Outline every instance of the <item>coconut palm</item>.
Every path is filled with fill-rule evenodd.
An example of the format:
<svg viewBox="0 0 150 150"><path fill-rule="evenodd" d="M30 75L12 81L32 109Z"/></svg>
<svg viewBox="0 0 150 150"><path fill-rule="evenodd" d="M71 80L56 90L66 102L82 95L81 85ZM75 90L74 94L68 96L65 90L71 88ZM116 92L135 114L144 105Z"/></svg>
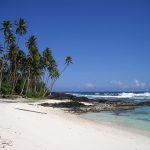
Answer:
<svg viewBox="0 0 150 150"><path fill-rule="evenodd" d="M17 68L16 72L16 76L14 88L16 88L17 85L17 92L20 92L20 94L23 87L23 85L26 79L26 71L27 73L26 68L26 57L25 53L21 50L19 48L18 52L16 64Z"/></svg>
<svg viewBox="0 0 150 150"><path fill-rule="evenodd" d="M53 70L51 70L51 83L44 92L43 96L44 98L48 91L50 92L50 96L54 85L56 81L60 76L60 74L58 70L56 69Z"/></svg>
<svg viewBox="0 0 150 150"><path fill-rule="evenodd" d="M57 72L57 70L54 71L54 74L52 74L52 79L54 80L52 81L51 87L50 87L50 91L52 91L54 85L57 80L63 73L67 69L68 66L73 63L73 61L71 56L67 56L65 60L65 66L64 69L61 71L60 75L59 72ZM54 76L53 76L54 75ZM54 78L53 78L54 77Z"/></svg>
<svg viewBox="0 0 150 150"><path fill-rule="evenodd" d="M23 77L25 77L21 80L23 80L22 87L21 85L20 91L20 95L22 95L25 89L26 81L27 83L28 73L29 64L28 61L28 57L24 54L22 54L22 60L20 64L21 64L20 67L21 72L22 76Z"/></svg>
<svg viewBox="0 0 150 150"><path fill-rule="evenodd" d="M51 84L50 85L45 91L43 95L43 98L45 96L49 89L50 95L51 95L52 90L54 86L54 85L59 78L69 65L73 63L72 58L73 57L70 56L66 57L65 62L65 66L61 73L60 74L57 68L57 65L54 59L53 60L53 56L50 64L50 66L48 68L50 75L50 76L52 80Z"/></svg>
<svg viewBox="0 0 150 150"><path fill-rule="evenodd" d="M69 65L73 63L72 57L71 56L67 56L65 59L65 66L63 70L62 70L60 75L62 75L62 73L66 70Z"/></svg>
<svg viewBox="0 0 150 150"><path fill-rule="evenodd" d="M66 57L65 62L65 63L67 66L73 63L72 58L73 57L70 56Z"/></svg>
<svg viewBox="0 0 150 150"><path fill-rule="evenodd" d="M26 34L27 32L27 27L26 23L24 19L20 18L18 22L17 20L15 24L16 26L16 34L18 34L18 38L17 45L19 42L19 36L22 36Z"/></svg>
<svg viewBox="0 0 150 150"><path fill-rule="evenodd" d="M3 65L3 61L4 60L0 59L0 93L1 91L1 87L2 81L2 77Z"/></svg>
<svg viewBox="0 0 150 150"><path fill-rule="evenodd" d="M34 86L34 90L36 87L35 88L36 77L37 79L40 75L42 71L41 72L40 63L40 55L37 45L37 38L34 36L30 36L27 42L26 41L26 45L29 51L29 59L30 57L29 61L30 59L28 66L29 64L28 73L28 82L27 86L29 86L29 80L32 79L31 82L32 80L32 90ZM27 89L26 94L28 94L28 90ZM29 87L26 88L29 89ZM31 86L31 83L30 84Z"/></svg>
<svg viewBox="0 0 150 150"><path fill-rule="evenodd" d="M28 54L26 62L27 64L27 73L28 71L27 80L27 84L25 94L27 96L29 88L29 85L31 73L31 67L32 59Z"/></svg>
<svg viewBox="0 0 150 150"><path fill-rule="evenodd" d="M43 66L44 70L44 74L45 73L47 74L45 82L47 86L43 85L44 87L43 86L44 90L43 88L44 93L43 96L45 96L48 91L49 90L51 89L53 82L53 80L56 80L54 79L59 77L59 73L58 71L56 62L53 57L52 54L51 50L48 48L46 48L43 53L43 58L44 68ZM49 80L51 79L52 80L51 84L49 84Z"/></svg>
<svg viewBox="0 0 150 150"><path fill-rule="evenodd" d="M11 44L10 47L8 55L9 61L10 59L11 68L12 82L12 94L14 91L16 79L17 63L17 60L19 52L19 47L15 44Z"/></svg>
<svg viewBox="0 0 150 150"><path fill-rule="evenodd" d="M5 43L7 44L7 48L9 48L10 45L15 43L15 38L13 34L13 33L10 32L6 37Z"/></svg>
<svg viewBox="0 0 150 150"><path fill-rule="evenodd" d="M65 66L62 72L60 73L59 73L57 64L52 54L52 52L50 48L46 48L41 55L37 44L37 39L34 35L30 36L26 43L26 46L28 50L28 54L26 57L26 54L20 49L19 44L19 40L21 37L27 33L27 25L24 19L21 18L13 24L9 21L8 20L4 21L3 21L1 30L3 31L4 39L3 38L4 44L3 48L0 44L0 92L1 90L1 85L6 85L10 86L9 87L8 93L18 93L22 94L29 95L30 92L33 92L30 94L36 94L41 93L40 94L45 96L48 92L51 92L54 85L57 80L67 67L71 64L72 64L72 59L69 55L65 61ZM15 28L12 27L15 25ZM17 37L18 39L16 42ZM44 77L46 78L41 78ZM3 84L2 83L3 80Z"/></svg>
<svg viewBox="0 0 150 150"><path fill-rule="evenodd" d="M1 62L2 66L0 67L2 67L0 73L0 90L1 92L1 87L3 76L4 64L3 66L4 62L5 64L4 59L6 51L6 44L8 39L10 38L9 35L11 33L12 29L12 24L8 19L7 21L3 21L2 26L2 28L0 30L2 30L4 35L4 42L3 51L0 52L2 52L1 55L2 55L1 58Z"/></svg>
<svg viewBox="0 0 150 150"><path fill-rule="evenodd" d="M26 43L26 45L29 51L29 53L33 55L32 53L33 49L34 51L37 46L37 39L33 34L32 37L31 35Z"/></svg>
<svg viewBox="0 0 150 150"><path fill-rule="evenodd" d="M17 20L15 24L17 28L16 29L16 33L20 35L20 36L25 35L27 31L27 27L26 23L24 19L20 18L18 22Z"/></svg>
<svg viewBox="0 0 150 150"><path fill-rule="evenodd" d="M6 37L10 32L11 34L12 28L12 24L8 19L7 21L3 21L2 26L4 26L0 29L3 30L4 36Z"/></svg>

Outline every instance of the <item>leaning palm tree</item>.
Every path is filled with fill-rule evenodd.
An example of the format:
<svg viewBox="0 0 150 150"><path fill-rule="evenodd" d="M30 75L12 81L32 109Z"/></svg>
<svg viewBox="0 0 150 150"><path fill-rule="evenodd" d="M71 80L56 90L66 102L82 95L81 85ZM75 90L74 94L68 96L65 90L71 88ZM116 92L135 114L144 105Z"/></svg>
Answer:
<svg viewBox="0 0 150 150"><path fill-rule="evenodd" d="M43 97L45 97L45 96L49 90L50 96L54 85L56 81L60 76L60 74L58 70L54 68L53 67L53 71L52 68L50 72L51 72L51 83L46 89L44 92Z"/></svg>
<svg viewBox="0 0 150 150"><path fill-rule="evenodd" d="M68 65L72 64L73 63L72 58L73 57L70 56L66 57L65 63Z"/></svg>
<svg viewBox="0 0 150 150"><path fill-rule="evenodd" d="M60 75L62 75L62 73L66 70L69 65L73 63L72 57L71 56L67 56L65 60L65 66L63 70L62 70Z"/></svg>
<svg viewBox="0 0 150 150"><path fill-rule="evenodd" d="M53 83L52 81L50 90L51 92L55 83L58 79L63 73L67 68L69 65L73 63L72 57L71 56L67 56L65 60L65 66L63 70L62 70L60 74L59 75L59 71L58 73L56 69L54 72L54 77L53 79L53 75L52 73Z"/></svg>
<svg viewBox="0 0 150 150"><path fill-rule="evenodd" d="M46 48L43 52L43 58L42 56L43 60L43 70L44 68L43 72L45 79L43 79L43 82L46 84L43 84L43 95L44 97L50 88L51 90L52 81L50 85L49 82L50 79L53 81L56 76L56 72L57 70L57 75L59 74L57 67L56 61L54 59L52 55L51 49L50 48Z"/></svg>
<svg viewBox="0 0 150 150"><path fill-rule="evenodd" d="M17 46L19 42L19 36L22 36L26 34L27 32L27 27L26 23L24 19L20 18L18 22L17 20L15 23L16 27L16 34L18 34L18 35Z"/></svg>
<svg viewBox="0 0 150 150"><path fill-rule="evenodd" d="M72 57L70 56L66 57L65 62L65 66L63 70L62 70L60 74L57 68L57 65L54 59L51 60L51 64L48 68L50 75L50 76L52 80L51 85L50 83L49 87L44 91L43 98L47 93L49 89L50 95L51 95L52 90L56 82L59 78L69 65L73 63L72 58Z"/></svg>

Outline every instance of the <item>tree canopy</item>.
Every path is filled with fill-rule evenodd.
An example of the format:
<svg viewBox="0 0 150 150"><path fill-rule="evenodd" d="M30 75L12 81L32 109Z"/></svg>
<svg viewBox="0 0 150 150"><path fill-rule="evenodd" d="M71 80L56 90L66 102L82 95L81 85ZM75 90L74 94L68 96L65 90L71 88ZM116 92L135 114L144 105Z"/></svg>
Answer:
<svg viewBox="0 0 150 150"><path fill-rule="evenodd" d="M1 30L2 35L3 33L3 38L0 42L0 93L3 94L16 94L28 96L32 96L36 97L45 96L51 93L54 85L57 80L61 75L66 68L71 64L72 64L72 57L68 55L65 59L65 64L64 69L61 70L63 71L59 71L58 66L52 54L52 50L50 48L46 48L41 52L39 49L37 40L36 36L32 35L26 40L28 41L24 41L25 46L27 50L27 54L26 52L25 54L26 50L22 50L19 44L20 39L27 34L28 30L27 29L27 24L25 20L21 18L17 21L12 22L8 20L3 21L2 23Z"/></svg>

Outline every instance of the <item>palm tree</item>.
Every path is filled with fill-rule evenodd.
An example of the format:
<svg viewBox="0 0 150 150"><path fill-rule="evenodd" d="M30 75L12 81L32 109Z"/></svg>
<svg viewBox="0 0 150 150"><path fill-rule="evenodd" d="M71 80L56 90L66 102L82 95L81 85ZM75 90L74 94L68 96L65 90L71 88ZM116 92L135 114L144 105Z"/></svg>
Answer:
<svg viewBox="0 0 150 150"><path fill-rule="evenodd" d="M0 90L1 92L1 87L3 76L4 65L2 64L6 63L4 61L5 57L4 59L5 56L6 48L5 44L6 46L7 40L8 39L10 39L9 34L11 33L12 29L12 24L8 19L7 21L3 21L2 26L2 28L0 30L2 30L4 35L4 43L3 50L0 52L2 52L1 55L2 55L1 58L1 65L2 63L1 68L2 66L0 73Z"/></svg>
<svg viewBox="0 0 150 150"><path fill-rule="evenodd" d="M72 58L73 57L70 56L66 57L65 62L65 63L67 66L73 63Z"/></svg>
<svg viewBox="0 0 150 150"><path fill-rule="evenodd" d="M0 29L3 30L4 36L5 37L9 34L7 33L11 33L12 29L12 24L8 19L7 21L3 21L2 26L4 26Z"/></svg>
<svg viewBox="0 0 150 150"><path fill-rule="evenodd" d="M2 77L3 65L3 61L4 60L0 59L0 93L1 91L1 87L2 81Z"/></svg>
<svg viewBox="0 0 150 150"><path fill-rule="evenodd" d="M58 70L56 69L52 71L52 76L51 74L52 82L50 88L50 94L51 94L53 87L56 81L60 76L60 74Z"/></svg>
<svg viewBox="0 0 150 150"><path fill-rule="evenodd" d="M27 96L29 88L29 85L31 73L31 57L29 55L27 58L27 64L28 68L27 66L28 73L27 80L27 84L25 94Z"/></svg>
<svg viewBox="0 0 150 150"><path fill-rule="evenodd" d="M8 56L10 60L11 67L12 81L12 94L13 94L15 86L16 78L17 64L17 60L19 52L19 47L15 44L11 44L10 46L10 50L9 51Z"/></svg>
<svg viewBox="0 0 150 150"><path fill-rule="evenodd" d="M67 56L65 60L65 66L64 69L61 71L61 73L59 74L57 73L57 70L56 70L54 75L56 75L56 76L54 76L54 79L51 85L50 91L52 91L54 85L58 78L63 74L64 71L67 69L67 68L70 64L73 64L73 61L71 56ZM52 77L53 77L53 76Z"/></svg>
<svg viewBox="0 0 150 150"><path fill-rule="evenodd" d="M50 96L54 85L56 81L60 76L59 71L56 69L53 70L51 70L51 79L52 79L51 83L48 88L44 91L43 97L45 97L45 96L49 90L50 94Z"/></svg>
<svg viewBox="0 0 150 150"><path fill-rule="evenodd" d="M50 88L52 83L49 85L49 80L52 79L52 80L59 75L59 73L57 67L56 61L54 59L52 55L51 49L50 48L46 48L43 52L43 66L44 72L43 70L46 79L42 81L46 84L43 84L43 91L44 91L43 95L44 97Z"/></svg>
<svg viewBox="0 0 150 150"><path fill-rule="evenodd" d="M8 49L10 45L15 43L15 38L13 34L13 33L10 32L6 37L5 43L7 43L7 47Z"/></svg>
<svg viewBox="0 0 150 150"><path fill-rule="evenodd" d="M63 70L62 70L60 75L62 75L62 74L70 64L73 64L72 57L71 56L67 56L65 60L65 66Z"/></svg>
<svg viewBox="0 0 150 150"><path fill-rule="evenodd" d="M29 59L28 63L29 61L28 67L29 65L28 70L28 74L27 87L26 94L28 94L29 86L29 80L31 79L33 87L32 86L32 90L34 86L34 90L36 88L34 83L35 83L37 77L41 74L40 61L40 56L39 51L37 45L37 38L34 36L30 36L27 42L26 41L26 45L29 51Z"/></svg>
<svg viewBox="0 0 150 150"><path fill-rule="evenodd" d="M26 43L26 46L28 50L28 54L26 57L26 55L19 47L19 41L20 37L21 37L27 33L27 27L26 23L24 19L21 18L13 24L8 20L4 21L3 21L1 30L3 31L4 39L4 45L2 48L0 44L0 92L1 90L1 85L6 85L10 86L9 87L8 93L18 93L23 94L25 93L26 97L31 91L33 95L34 94L40 93L40 94L45 96L48 92L49 91L51 92L54 85L57 80L67 67L71 64L72 64L72 59L69 55L65 61L65 66L61 73L59 73L57 64L53 56L50 48L46 48L41 56L37 43L37 39L34 35L30 36ZM15 28L11 28L14 26L12 25L15 25ZM16 37L18 38L16 42ZM46 78L41 78L44 77ZM2 83L3 80L3 84Z"/></svg>
<svg viewBox="0 0 150 150"><path fill-rule="evenodd" d="M26 73L27 75L26 71L27 73L26 68L26 57L25 53L21 50L19 48L18 52L16 64L17 68L16 72L16 76L14 88L16 88L16 86L20 88L18 89L17 87L17 92L20 92L20 94L23 87L24 89L24 82L26 82Z"/></svg>
<svg viewBox="0 0 150 150"><path fill-rule="evenodd" d="M28 47L29 53L31 53L32 55L33 48L34 50L37 46L37 39L33 34L32 37L31 35L26 43L27 49Z"/></svg>
<svg viewBox="0 0 150 150"><path fill-rule="evenodd" d="M20 63L21 64L20 68L22 75L23 78L24 76L23 81L23 83L21 88L20 89L20 95L22 95L24 91L26 82L28 77L28 67L29 69L28 57L25 56L25 54L22 54L22 59Z"/></svg>
<svg viewBox="0 0 150 150"><path fill-rule="evenodd" d="M18 34L18 35L17 46L19 42L19 36L22 36L26 34L27 32L27 27L26 23L24 19L20 18L18 22L17 20L15 23L16 27L16 34Z"/></svg>
<svg viewBox="0 0 150 150"><path fill-rule="evenodd" d="M54 85L58 79L66 69L69 65L73 63L72 58L73 57L70 56L66 57L65 62L65 66L61 73L60 74L57 68L57 65L54 59L53 60L53 56L49 66L48 67L48 71L49 69L50 76L52 80L51 84L50 85L44 92L43 97L45 96L49 89L50 95L51 95L52 90L54 86Z"/></svg>

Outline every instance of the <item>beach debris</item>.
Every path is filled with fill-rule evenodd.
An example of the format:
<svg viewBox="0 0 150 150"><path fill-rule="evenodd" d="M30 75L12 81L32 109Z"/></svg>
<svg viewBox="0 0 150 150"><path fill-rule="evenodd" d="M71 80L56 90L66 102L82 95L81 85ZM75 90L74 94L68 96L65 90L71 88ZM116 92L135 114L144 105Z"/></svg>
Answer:
<svg viewBox="0 0 150 150"><path fill-rule="evenodd" d="M19 108L15 108L15 109L25 111L37 113L43 114L47 114L48 113L36 111L32 110Z"/></svg>
<svg viewBox="0 0 150 150"><path fill-rule="evenodd" d="M12 143L12 141L7 139L2 139L0 135L0 148L5 148L7 146L13 146Z"/></svg>

